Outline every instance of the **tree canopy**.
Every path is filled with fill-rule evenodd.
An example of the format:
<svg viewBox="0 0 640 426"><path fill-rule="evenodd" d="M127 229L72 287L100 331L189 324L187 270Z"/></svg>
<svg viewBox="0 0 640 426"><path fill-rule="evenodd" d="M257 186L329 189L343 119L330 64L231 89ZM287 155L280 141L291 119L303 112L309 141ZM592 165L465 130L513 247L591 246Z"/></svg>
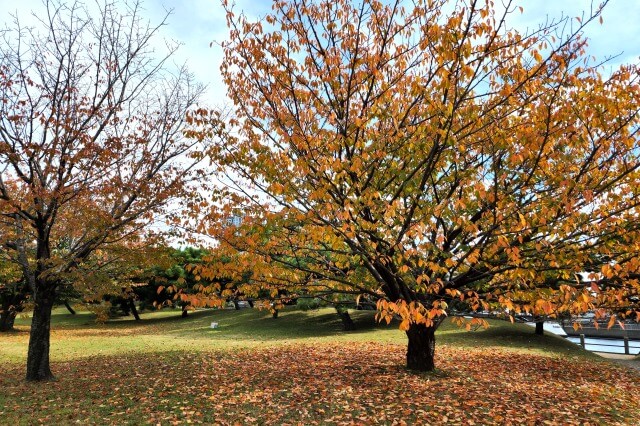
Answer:
<svg viewBox="0 0 640 426"><path fill-rule="evenodd" d="M409 338L408 367L427 371L433 368L434 331L457 300L475 309L554 315L600 308L640 318L637 300L640 268L638 226L640 148L638 144L640 89L638 65L623 65L610 72L586 53L582 29L600 19L601 7L584 17L550 20L525 34L509 26L510 15L520 12L513 1L498 9L490 2L471 0L451 4L443 0L410 2L278 0L264 20L251 20L225 2L230 33L221 70L235 107L225 135L208 151L214 167L233 184L217 192L212 211L201 229L221 241L219 249L234 254L238 260L227 268L253 269L253 284L278 288L314 287L328 291L366 295L377 300L382 320L398 315ZM586 287L576 276L594 265L596 257L598 282ZM244 214L243 226L235 228L217 226L238 210ZM213 137L206 124L219 125L208 113L196 120L202 127L199 138Z"/></svg>

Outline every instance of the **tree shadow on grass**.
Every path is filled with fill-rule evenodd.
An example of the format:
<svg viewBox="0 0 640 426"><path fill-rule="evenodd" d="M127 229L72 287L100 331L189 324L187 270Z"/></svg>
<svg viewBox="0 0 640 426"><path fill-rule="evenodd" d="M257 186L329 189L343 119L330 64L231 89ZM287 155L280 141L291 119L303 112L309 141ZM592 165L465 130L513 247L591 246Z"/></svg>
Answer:
<svg viewBox="0 0 640 426"><path fill-rule="evenodd" d="M356 327L354 331L343 331L342 323L337 313L327 310L306 312L292 309L281 311L277 319L272 318L269 312L246 309L241 311L229 311L217 312L206 319L218 322L218 327L214 329L210 328L209 323L202 324L201 328L194 330L204 334L205 337L227 338L232 339L242 337L260 340L299 339L317 337L323 337L360 334L373 332L386 327L374 321L374 312L355 312L351 315Z"/></svg>
<svg viewBox="0 0 640 426"><path fill-rule="evenodd" d="M481 328L475 331L469 331L449 323L435 334L438 342L455 346L473 349L487 347L497 347L506 348L529 349L551 354L564 355L574 355L596 359L597 357L589 352L559 336L549 333L542 336L534 335L534 328L521 324L512 324L507 321L492 320L488 329Z"/></svg>
<svg viewBox="0 0 640 426"><path fill-rule="evenodd" d="M181 317L181 310L175 309L141 313L141 320L136 321L131 317L122 317L108 320L104 323L95 323L95 314L88 312L80 312L75 315L59 310L55 311L52 317L52 329L76 330L83 335L102 335L107 331L126 334L162 334L195 338L238 339L266 340L295 339L365 334L384 329L395 328L395 323L389 326L377 323L374 318L375 311L352 311L351 315L356 327L354 331L343 331L341 319L334 310L327 308L314 311L301 311L293 307L288 307L280 311L278 318L274 319L269 311L265 310L246 308L240 310L228 309L206 309L190 312L186 318ZM219 323L217 328L211 328L211 322Z"/></svg>

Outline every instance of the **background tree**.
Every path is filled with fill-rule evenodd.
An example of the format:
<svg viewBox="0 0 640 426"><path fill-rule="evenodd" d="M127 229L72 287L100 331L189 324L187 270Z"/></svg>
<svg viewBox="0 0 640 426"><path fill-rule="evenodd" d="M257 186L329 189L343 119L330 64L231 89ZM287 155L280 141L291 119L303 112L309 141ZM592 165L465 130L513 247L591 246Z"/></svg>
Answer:
<svg viewBox="0 0 640 426"><path fill-rule="evenodd" d="M271 306L275 317L277 317L277 306L282 306L282 301L279 292L283 289L277 288L270 289L267 285L255 286L255 280L257 275L250 260L243 254L214 247L206 250L196 249L200 257L184 266L193 285L188 285L189 291L180 291L178 297L182 302L195 307L225 307L229 302L233 303L235 309L239 310L241 301L247 302L250 307L254 308L254 301L258 301L261 307Z"/></svg>
<svg viewBox="0 0 640 426"><path fill-rule="evenodd" d="M18 265L5 257L5 252L0 249L0 332L10 331L14 329L14 322L17 314L23 310L28 298L28 289Z"/></svg>
<svg viewBox="0 0 640 426"><path fill-rule="evenodd" d="M80 292L73 288L73 286L65 286L63 285L57 289L56 299L56 303L64 305L67 310L70 314L75 315L76 311L73 306L73 303L77 303L81 301L82 296Z"/></svg>
<svg viewBox="0 0 640 426"><path fill-rule="evenodd" d="M207 251L194 247L187 247L183 249L167 248L166 252L167 260L148 268L137 281L144 280L146 284L140 283L132 286L132 290L139 302L142 309L148 308L153 309L169 306L174 307L180 307L182 318L187 317L190 304L188 296L196 292L199 282L195 280L194 268L201 263Z"/></svg>
<svg viewBox="0 0 640 426"><path fill-rule="evenodd" d="M582 28L600 16L601 8L586 16L549 21L526 34L509 27L508 16L519 11L511 1L498 11L491 2L416 1L404 7L402 1L274 1L273 12L258 22L236 14L227 2L229 41L223 44L225 59L221 68L236 114L225 137L209 151L213 164L235 184L218 192L210 220L216 222L238 209L247 212L242 226L232 231L204 223L203 230L218 238L222 245L246 254L255 271L256 283L269 280L272 285L306 285L310 273L316 278L312 284L339 292L365 294L377 300L382 321L397 315L408 337L407 366L413 370L434 369L435 333L453 300L463 301L474 310L497 306L512 313L558 312L559 308L578 313L598 306L606 298L611 309L621 299L638 292L638 243L631 238L638 231L638 114L640 94L637 65L623 65L609 73L586 54ZM574 279L595 253L612 256L602 272L616 282L593 293ZM365 267L371 278L363 281L353 272ZM208 115L202 115L199 124L218 123ZM638 305L629 307L627 314L637 314ZM201 138L214 136L203 127Z"/></svg>
<svg viewBox="0 0 640 426"><path fill-rule="evenodd" d="M45 12L35 16L37 22L34 28L24 28L18 19L3 33L0 48L0 213L4 222L21 232L2 236L4 245L16 252L33 298L34 307L27 361L27 380L48 380L53 378L49 364L50 315L57 289L78 267L101 263L95 250L115 244L124 245L140 236L146 238L142 230L163 213L170 202L189 193L189 185L197 176L195 150L196 142L182 137L187 112L192 108L203 90L184 68L169 67L168 59L177 47L169 44L166 56L158 57L151 44L161 25L149 25L140 18L140 3L121 3L121 10L111 3L98 3L91 10L80 2L45 1ZM65 240L64 250L56 250L57 243ZM25 253L33 249L33 257L26 260Z"/></svg>
<svg viewBox="0 0 640 426"><path fill-rule="evenodd" d="M64 298L73 297L79 297L87 309L95 313L97 321L102 322L116 316L133 314L136 320L140 319L138 313L135 302L138 298L136 291L141 285L141 281L148 280L152 276L150 270L170 264L170 249L147 236L136 243L131 237L125 245L116 243L103 246L95 250L89 258L67 273L59 275L62 279L56 293L57 297L56 303L66 303Z"/></svg>

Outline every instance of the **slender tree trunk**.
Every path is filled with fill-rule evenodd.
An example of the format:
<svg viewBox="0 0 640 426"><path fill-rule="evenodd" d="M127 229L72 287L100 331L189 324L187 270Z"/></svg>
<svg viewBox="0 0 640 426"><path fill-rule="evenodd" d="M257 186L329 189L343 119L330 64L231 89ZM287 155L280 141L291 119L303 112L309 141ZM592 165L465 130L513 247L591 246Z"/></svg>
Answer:
<svg viewBox="0 0 640 426"><path fill-rule="evenodd" d="M248 299L247 302L249 304L250 308L254 308L254 304L252 300L250 299Z"/></svg>
<svg viewBox="0 0 640 426"><path fill-rule="evenodd" d="M26 381L49 381L55 379L50 369L50 362L49 358L50 348L50 337L51 315L52 309L54 302L54 291L51 289L37 289L34 295L34 307L30 335L28 350Z"/></svg>
<svg viewBox="0 0 640 426"><path fill-rule="evenodd" d="M72 308L68 301L65 300L64 303L64 305L69 312L73 315L76 315L76 311Z"/></svg>
<svg viewBox="0 0 640 426"><path fill-rule="evenodd" d="M538 335L542 335L544 334L544 330L543 326L544 324L544 320L540 320L535 322L535 334Z"/></svg>
<svg viewBox="0 0 640 426"><path fill-rule="evenodd" d="M272 317L273 319L277 319L278 317L279 311L277 309L273 309L272 312Z"/></svg>
<svg viewBox="0 0 640 426"><path fill-rule="evenodd" d="M434 361L435 349L435 335L436 327L427 327L423 324L411 324L409 329L406 332L408 338L407 361L407 368L416 371L432 371L435 367Z"/></svg>
<svg viewBox="0 0 640 426"><path fill-rule="evenodd" d="M182 311L181 316L183 318L187 318L188 316L188 310L186 309L186 305L185 307L182 307Z"/></svg>
<svg viewBox="0 0 640 426"><path fill-rule="evenodd" d="M236 310L240 310L240 308L239 304L237 300L233 300L232 302L233 302L235 309Z"/></svg>
<svg viewBox="0 0 640 426"><path fill-rule="evenodd" d="M128 299L129 301L129 307L136 321L140 320L140 317L134 302L133 299Z"/></svg>

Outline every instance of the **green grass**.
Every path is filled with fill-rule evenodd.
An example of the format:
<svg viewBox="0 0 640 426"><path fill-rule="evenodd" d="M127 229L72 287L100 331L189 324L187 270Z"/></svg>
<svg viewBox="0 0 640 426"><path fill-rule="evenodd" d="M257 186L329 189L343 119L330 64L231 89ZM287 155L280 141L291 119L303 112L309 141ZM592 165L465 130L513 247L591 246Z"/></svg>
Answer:
<svg viewBox="0 0 640 426"><path fill-rule="evenodd" d="M125 317L102 324L96 323L94 314L86 311L72 315L63 308L56 308L52 316L52 334L51 357L54 362L98 355L114 355L122 353L143 353L178 350L206 351L216 349L227 349L268 346L297 343L348 342L373 342L406 344L406 338L394 322L390 325L376 323L373 311L352 311L351 315L356 324L356 331L348 332L342 331L340 319L331 308L303 312L293 308L288 308L280 312L279 318L273 319L269 312L256 309L226 310L203 310L191 313L186 319L180 317L180 311L168 309L143 313L141 321L136 321L131 317ZM496 347L522 352L562 356L570 355L590 359L597 359L592 354L555 335L535 336L532 328L521 324L513 324L503 321L490 321L490 328L468 331L446 320L436 334L437 344L468 348ZM16 320L17 332L0 337L7 342L0 350L0 362L21 362L25 360L30 319L23 316ZM211 322L218 322L219 327L215 329L210 328Z"/></svg>

